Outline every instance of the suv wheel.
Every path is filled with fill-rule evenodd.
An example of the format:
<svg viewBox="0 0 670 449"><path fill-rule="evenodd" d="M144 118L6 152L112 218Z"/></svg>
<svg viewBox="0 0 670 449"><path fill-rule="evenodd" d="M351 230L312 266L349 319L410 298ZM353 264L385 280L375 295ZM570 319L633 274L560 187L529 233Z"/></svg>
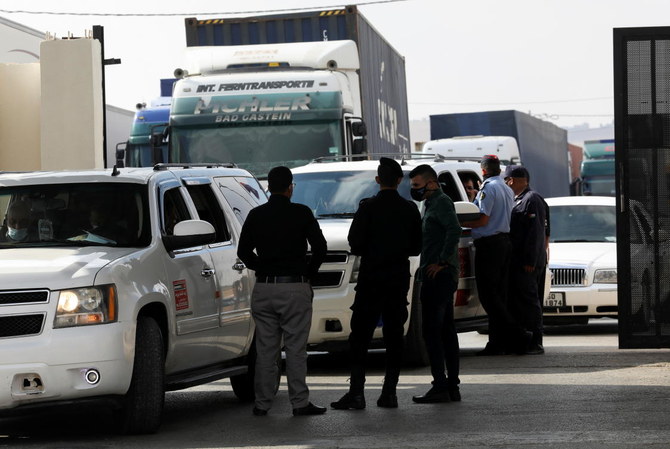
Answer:
<svg viewBox="0 0 670 449"><path fill-rule="evenodd" d="M165 395L164 378L164 370L165 366L163 337L158 323L152 317L140 316L138 320L136 333L134 367L130 387L124 399L123 408L120 413L121 429L123 433L136 434L155 433L160 424Z"/></svg>
<svg viewBox="0 0 670 449"><path fill-rule="evenodd" d="M255 376L256 350L255 339L247 357L247 372L244 374L237 375L230 378L231 385L234 393L239 400L246 402L252 402L255 398L254 378ZM281 351L276 362L277 366L277 374L275 388L275 393L278 391L281 378L282 366Z"/></svg>

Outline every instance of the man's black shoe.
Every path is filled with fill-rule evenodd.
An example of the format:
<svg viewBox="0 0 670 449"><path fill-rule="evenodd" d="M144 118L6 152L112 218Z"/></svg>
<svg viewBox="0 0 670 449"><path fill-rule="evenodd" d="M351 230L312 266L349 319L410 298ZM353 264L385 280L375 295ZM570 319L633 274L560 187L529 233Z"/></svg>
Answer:
<svg viewBox="0 0 670 449"><path fill-rule="evenodd" d="M293 409L293 416L319 415L323 414L327 411L326 407L323 407L315 405L310 402L307 406L302 407Z"/></svg>
<svg viewBox="0 0 670 449"><path fill-rule="evenodd" d="M252 412L254 416L266 416L268 412L267 410L262 409L255 407L253 407Z"/></svg>
<svg viewBox="0 0 670 449"><path fill-rule="evenodd" d="M454 402L460 402L461 400L461 396L460 392L459 387L452 387L448 389L449 396L451 401Z"/></svg>
<svg viewBox="0 0 670 449"><path fill-rule="evenodd" d="M366 402L363 394L352 394L351 392L347 392L342 398L337 401L330 404L333 409L342 410L348 410L352 409L357 410L365 409L366 405Z"/></svg>
<svg viewBox="0 0 670 449"><path fill-rule="evenodd" d="M477 352L476 355L479 356L492 356L505 355L505 352L503 350L491 345L492 344L488 343L487 344L483 350Z"/></svg>
<svg viewBox="0 0 670 449"><path fill-rule="evenodd" d="M412 399L415 403L442 403L451 401L449 391L443 388L437 389L433 386L428 392L423 395L413 396Z"/></svg>
<svg viewBox="0 0 670 449"><path fill-rule="evenodd" d="M542 345L537 343L535 344L531 344L529 348L527 349L526 354L533 355L538 355L543 354L545 353L544 349Z"/></svg>
<svg viewBox="0 0 670 449"><path fill-rule="evenodd" d="M377 401L377 406L384 408L397 408L398 404L397 395L394 393L385 393L383 391Z"/></svg>

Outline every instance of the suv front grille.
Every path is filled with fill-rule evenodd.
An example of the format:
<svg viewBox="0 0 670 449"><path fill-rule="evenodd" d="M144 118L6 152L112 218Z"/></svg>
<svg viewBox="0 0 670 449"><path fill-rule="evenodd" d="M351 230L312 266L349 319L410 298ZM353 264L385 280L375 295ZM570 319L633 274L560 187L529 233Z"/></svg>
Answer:
<svg viewBox="0 0 670 449"><path fill-rule="evenodd" d="M49 290L31 290L29 291L4 291L0 292L0 305L26 304L27 303L44 303L48 302L49 296Z"/></svg>
<svg viewBox="0 0 670 449"><path fill-rule="evenodd" d="M343 271L320 271L316 276L311 282L312 287L317 288L327 288L338 287L340 286L345 272Z"/></svg>
<svg viewBox="0 0 670 449"><path fill-rule="evenodd" d="M583 286L585 283L586 273L585 269L571 268L549 268L552 274L551 285L554 286Z"/></svg>
<svg viewBox="0 0 670 449"><path fill-rule="evenodd" d="M30 315L22 315L4 316L0 317L0 338L22 336L35 335L41 332L44 319L44 314L34 314Z"/></svg>

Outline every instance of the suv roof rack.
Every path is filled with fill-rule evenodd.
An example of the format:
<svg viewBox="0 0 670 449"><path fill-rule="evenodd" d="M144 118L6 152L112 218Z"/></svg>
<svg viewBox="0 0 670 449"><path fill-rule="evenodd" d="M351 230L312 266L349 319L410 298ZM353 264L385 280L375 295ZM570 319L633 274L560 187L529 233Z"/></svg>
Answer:
<svg viewBox="0 0 670 449"><path fill-rule="evenodd" d="M441 154L431 153L421 153L415 152L413 153L379 153L364 155L347 155L327 156L316 158L311 161L313 163L319 163L331 161L351 161L372 160L376 160L382 157L387 157L395 159L400 159L400 164L403 165L408 160L413 160L430 159L435 162L452 161L474 161L478 162L482 159L479 157L465 157L461 156L453 157L448 157Z"/></svg>
<svg viewBox="0 0 670 449"><path fill-rule="evenodd" d="M153 166L153 170L156 171L165 170L173 168L214 168L218 167L225 168L237 168L237 165L233 163L158 163Z"/></svg>

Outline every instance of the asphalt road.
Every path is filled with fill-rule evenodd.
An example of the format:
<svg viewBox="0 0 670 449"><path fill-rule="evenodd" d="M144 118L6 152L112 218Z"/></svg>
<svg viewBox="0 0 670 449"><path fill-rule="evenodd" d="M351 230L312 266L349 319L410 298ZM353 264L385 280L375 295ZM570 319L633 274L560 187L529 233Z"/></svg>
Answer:
<svg viewBox="0 0 670 449"><path fill-rule="evenodd" d="M383 351L371 353L366 394L368 409L361 411L328 411L324 416L292 417L284 378L275 405L266 418L251 416L251 405L239 403L225 380L167 395L163 424L157 435L125 436L114 433L110 414L99 410L72 409L50 411L30 416L0 419L0 447L55 448L444 448L669 448L670 441L670 350L618 350L615 320L592 322L588 325L549 329L545 338L546 355L478 357L474 353L485 345L487 337L473 332L460 335L463 402L426 405L413 404L410 397L429 389L430 376L428 368L407 368L401 376L398 409L379 409L375 404L383 378ZM338 398L348 389L345 357L318 353L309 355L309 381L312 402L325 405Z"/></svg>

